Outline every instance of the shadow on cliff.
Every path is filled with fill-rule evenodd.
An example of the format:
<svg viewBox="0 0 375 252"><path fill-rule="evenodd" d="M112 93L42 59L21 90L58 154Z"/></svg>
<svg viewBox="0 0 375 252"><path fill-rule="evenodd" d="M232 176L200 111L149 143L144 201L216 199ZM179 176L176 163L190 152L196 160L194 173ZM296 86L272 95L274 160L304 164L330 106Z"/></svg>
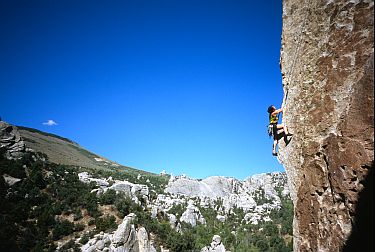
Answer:
<svg viewBox="0 0 375 252"><path fill-rule="evenodd" d="M359 251L363 252L368 251L374 251L374 186L374 163L369 170L368 174L366 178L363 182L364 188L360 193L358 203L356 209L356 214L354 222L353 230L342 251L345 252L352 252Z"/></svg>

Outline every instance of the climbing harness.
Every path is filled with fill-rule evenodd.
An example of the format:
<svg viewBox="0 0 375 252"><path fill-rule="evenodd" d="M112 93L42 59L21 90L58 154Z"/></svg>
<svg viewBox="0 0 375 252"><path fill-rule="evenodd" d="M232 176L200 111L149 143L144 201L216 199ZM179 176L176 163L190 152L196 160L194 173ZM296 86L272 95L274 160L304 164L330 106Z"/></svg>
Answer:
<svg viewBox="0 0 375 252"><path fill-rule="evenodd" d="M267 126L267 130L269 137L272 137L273 135L273 128L271 124L268 124Z"/></svg>

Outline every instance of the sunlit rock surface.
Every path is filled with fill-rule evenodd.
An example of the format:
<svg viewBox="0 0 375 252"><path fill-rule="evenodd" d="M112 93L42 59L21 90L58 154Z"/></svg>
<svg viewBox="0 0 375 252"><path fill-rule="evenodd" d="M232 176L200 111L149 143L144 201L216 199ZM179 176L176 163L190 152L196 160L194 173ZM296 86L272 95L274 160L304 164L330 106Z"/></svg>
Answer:
<svg viewBox="0 0 375 252"><path fill-rule="evenodd" d="M194 227L196 226L198 222L202 224L205 224L206 222L198 207L196 207L192 201L189 201L188 205L185 212L182 215L180 219L181 222L184 222L189 224Z"/></svg>
<svg viewBox="0 0 375 252"><path fill-rule="evenodd" d="M216 200L221 199L223 202L223 211L228 212L235 207L241 208L246 211L255 209L257 205L255 198L259 197L259 193L264 193L265 198L269 199L271 208L278 208L280 205L280 199L276 190L276 188L282 188L282 195L288 195L289 191L287 185L287 180L285 173L277 172L254 175L242 181L232 178L217 176L209 177L205 179L201 180L192 179L185 176L181 177L172 177L164 192L174 195L186 196L191 198L196 197L201 200L200 206L208 206Z"/></svg>
<svg viewBox="0 0 375 252"><path fill-rule="evenodd" d="M294 227L294 251L340 251L351 232L359 193L363 188L362 182L373 167L374 153L374 81L373 77L374 31L374 1L369 0L343 1L308 1L286 0L283 3L283 21L281 63L284 90L283 119L294 135L288 146L281 146L278 158L285 168L289 179L291 194L295 206Z"/></svg>
<svg viewBox="0 0 375 252"><path fill-rule="evenodd" d="M212 239L212 241L210 245L205 247L200 251L202 252L227 252L224 245L223 245L221 241L221 237L218 235L214 235Z"/></svg>
<svg viewBox="0 0 375 252"><path fill-rule="evenodd" d="M84 252L99 251L107 251L112 252L123 251L146 252L156 252L156 250L153 246L149 239L149 236L145 228L141 227L142 228L137 229L133 223L135 216L134 214L130 214L125 217L123 221L113 233L101 233L96 235L85 244L83 245L81 249Z"/></svg>

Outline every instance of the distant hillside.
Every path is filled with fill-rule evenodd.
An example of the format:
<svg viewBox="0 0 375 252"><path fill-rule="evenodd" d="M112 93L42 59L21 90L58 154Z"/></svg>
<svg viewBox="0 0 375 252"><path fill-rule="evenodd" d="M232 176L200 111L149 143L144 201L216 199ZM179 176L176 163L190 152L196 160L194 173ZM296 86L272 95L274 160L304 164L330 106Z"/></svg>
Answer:
<svg viewBox="0 0 375 252"><path fill-rule="evenodd" d="M146 172L133 168L121 165L108 159L91 152L69 139L53 134L45 132L35 129L21 126L17 126L19 132L27 148L33 149L35 151L45 153L50 161L57 164L61 164L99 169L109 170L119 169L131 172L145 174Z"/></svg>
<svg viewBox="0 0 375 252"><path fill-rule="evenodd" d="M69 139L34 129L13 126L5 122L0 122L0 203L0 251L64 251L103 252L107 251L188 252L230 251L235 252L254 252L269 251L288 252L292 251L292 229L293 205L290 198L286 174L278 172L253 175L243 181L232 178L217 176L200 179L189 178L184 175L175 176L164 174L158 175L123 166L90 152ZM43 153L48 156L49 161L42 155L34 151Z"/></svg>

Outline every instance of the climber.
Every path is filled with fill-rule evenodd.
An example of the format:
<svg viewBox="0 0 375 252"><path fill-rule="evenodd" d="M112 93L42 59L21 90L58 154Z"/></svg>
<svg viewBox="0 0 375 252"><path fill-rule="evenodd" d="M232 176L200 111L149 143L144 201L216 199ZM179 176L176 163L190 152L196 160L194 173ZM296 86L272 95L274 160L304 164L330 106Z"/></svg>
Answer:
<svg viewBox="0 0 375 252"><path fill-rule="evenodd" d="M284 141L287 145L289 143L287 137L287 136L291 136L294 134L289 133L287 127L283 124L278 124L278 119L279 121L278 114L283 111L282 108L278 109L274 108L276 107L272 105L270 106L269 106L267 111L269 114L269 123L268 130L269 136L273 136L273 140L274 140L273 144L272 155L277 156L276 148L279 140L283 135Z"/></svg>

